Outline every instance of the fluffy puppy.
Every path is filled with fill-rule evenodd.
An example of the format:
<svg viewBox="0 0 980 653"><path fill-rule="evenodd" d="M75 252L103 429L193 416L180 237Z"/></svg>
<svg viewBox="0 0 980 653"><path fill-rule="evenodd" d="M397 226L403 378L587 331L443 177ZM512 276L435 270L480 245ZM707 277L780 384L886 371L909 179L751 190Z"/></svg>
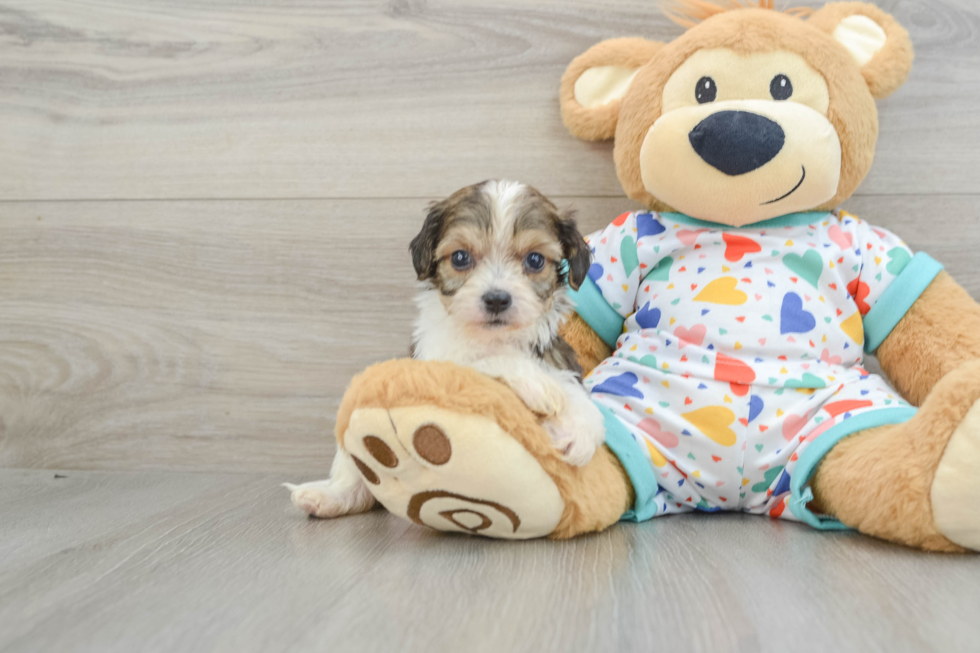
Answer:
<svg viewBox="0 0 980 653"><path fill-rule="evenodd" d="M587 275L591 254L570 213L560 213L550 201L533 188L517 182L490 180L460 190L431 207L421 231L410 246L421 289L417 297L419 314L414 335L413 356L425 360L446 360L472 367L509 385L531 410L539 414L555 445L570 464L586 465L604 438L603 419L581 383L580 370L571 347L558 335L558 328L573 307L566 293L566 283L576 290Z"/></svg>
<svg viewBox="0 0 980 653"><path fill-rule="evenodd" d="M537 190L518 182L491 180L461 189L446 199L431 205L422 229L409 246L420 287L416 300L419 310L412 346L412 357L424 360L445 360L474 368L505 383L536 413L565 460L574 466L586 465L604 439L603 417L582 385L574 351L558 334L558 328L573 307L566 293L566 284L577 290L589 271L591 253L569 212L562 213ZM287 483L294 504L313 516L332 517L368 510L374 502L350 456L338 449L329 479L296 486Z"/></svg>

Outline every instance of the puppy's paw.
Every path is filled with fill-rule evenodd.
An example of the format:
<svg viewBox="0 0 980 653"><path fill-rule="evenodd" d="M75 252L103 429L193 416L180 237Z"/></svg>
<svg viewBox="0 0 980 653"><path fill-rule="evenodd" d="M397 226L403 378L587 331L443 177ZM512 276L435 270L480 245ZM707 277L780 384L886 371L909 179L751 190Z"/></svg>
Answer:
<svg viewBox="0 0 980 653"><path fill-rule="evenodd" d="M341 489L333 487L329 481L324 482L320 481L298 485L284 483L283 487L291 491L291 503L308 515L319 518L333 518L356 512L361 512L366 508L362 508L358 500L356 488L349 488Z"/></svg>
<svg viewBox="0 0 980 653"><path fill-rule="evenodd" d="M551 417L560 415L565 409L567 401L565 389L559 382L547 376L541 375L536 375L531 377L511 377L504 380L507 385L516 393L530 410L538 414Z"/></svg>
<svg viewBox="0 0 980 653"><path fill-rule="evenodd" d="M542 425L549 434L554 447L560 451L564 460L572 466L584 466L590 462L598 446L603 445L605 438L604 418L594 403L586 399L582 402L574 402L561 414L556 418L544 421Z"/></svg>

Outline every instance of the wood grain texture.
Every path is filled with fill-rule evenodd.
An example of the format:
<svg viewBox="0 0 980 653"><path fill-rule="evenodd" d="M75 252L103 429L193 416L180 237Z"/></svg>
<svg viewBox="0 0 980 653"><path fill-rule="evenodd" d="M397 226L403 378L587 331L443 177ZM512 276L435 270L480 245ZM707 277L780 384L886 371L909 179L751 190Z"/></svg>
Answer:
<svg viewBox="0 0 980 653"><path fill-rule="evenodd" d="M563 129L556 104L559 77L572 58L603 38L637 34L659 40L675 38L681 30L661 16L651 0L620 2L545 0L452 1L400 0L360 2L294 0L153 1L2 0L0 12L0 199L237 198L359 198L440 196L479 179L504 176L524 179L551 195L620 197L609 145L578 142ZM876 194L975 193L980 153L980 5L973 0L879 0L910 30L918 57L908 85L881 105L881 137L876 166L859 193Z"/></svg>
<svg viewBox="0 0 980 653"><path fill-rule="evenodd" d="M263 651L652 651L965 651L973 648L979 557L928 555L851 534L819 533L799 525L740 515L668 517L641 525L619 525L600 535L564 542L509 543L435 533L379 512L332 521L309 520L290 507L274 477L260 475L64 472L0 470L0 651Z"/></svg>
<svg viewBox="0 0 980 653"><path fill-rule="evenodd" d="M0 466L93 469L163 469L323 473L331 458L333 417L349 378L373 362L406 355L414 312L414 277L406 245L420 226L426 200L86 202L0 203L0 465ZM980 249L980 204L974 196L857 198L846 206L865 218L902 233L914 248L929 251L976 296L980 298L980 276L974 253ZM560 205L578 208L582 229L597 229L634 204L626 200L555 198Z"/></svg>

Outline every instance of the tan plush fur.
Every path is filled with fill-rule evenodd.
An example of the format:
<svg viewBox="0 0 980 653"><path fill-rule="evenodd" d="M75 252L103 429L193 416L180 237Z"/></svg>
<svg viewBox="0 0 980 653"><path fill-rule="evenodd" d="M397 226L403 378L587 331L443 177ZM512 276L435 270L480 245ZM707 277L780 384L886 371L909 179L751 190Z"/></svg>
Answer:
<svg viewBox="0 0 980 653"><path fill-rule="evenodd" d="M980 362L972 361L961 365L938 382L922 405L916 417L904 424L882 427L855 434L843 440L834 447L818 468L811 485L816 508L867 534L927 550L956 552L965 550L951 542L936 529L932 513L930 493L936 470L950 436L980 396Z"/></svg>
<svg viewBox="0 0 980 653"><path fill-rule="evenodd" d="M855 15L868 16L884 29L887 39L885 46L861 70L871 93L876 99L882 99L890 95L905 83L911 70L914 55L911 40L908 33L893 17L871 4L860 2L841 2L829 4L814 13L807 23L831 35L844 18Z"/></svg>
<svg viewBox="0 0 980 653"><path fill-rule="evenodd" d="M776 9L775 0L728 0L723 4L706 0L661 0L661 5L665 15L678 24L686 28L690 28L711 17L737 8L756 8L772 10ZM812 14L813 10L807 7L799 7L786 10L787 15L804 16Z"/></svg>
<svg viewBox="0 0 980 653"><path fill-rule="evenodd" d="M895 388L912 404L920 405L939 380L967 361L980 359L980 306L944 271L931 284L876 352L883 370Z"/></svg>
<svg viewBox="0 0 980 653"><path fill-rule="evenodd" d="M559 328L559 335L575 350L578 362L582 370L583 376L588 374L601 362L612 355L612 350L588 325L578 314L574 314Z"/></svg>
<svg viewBox="0 0 980 653"><path fill-rule="evenodd" d="M576 137L586 140L608 140L614 136L621 102L616 100L604 105L590 109L585 109L576 101L574 92L575 82L587 69L598 66L613 65L634 68L638 68L649 62L662 47L662 43L654 42L639 38L617 38L600 42L573 60L562 77L560 89L560 104L563 121L567 129Z"/></svg>
<svg viewBox="0 0 980 653"><path fill-rule="evenodd" d="M335 428L338 444L343 447L343 434L347 431L352 412L360 408L391 408L408 406L431 405L465 414L477 415L490 418L525 447L554 481L566 503L560 522L550 537L561 539L588 532L601 530L616 522L635 500L631 484L618 460L606 447L601 447L587 467L575 468L563 462L533 414L507 386L471 369L444 362L398 359L374 365L353 379L342 401Z"/></svg>

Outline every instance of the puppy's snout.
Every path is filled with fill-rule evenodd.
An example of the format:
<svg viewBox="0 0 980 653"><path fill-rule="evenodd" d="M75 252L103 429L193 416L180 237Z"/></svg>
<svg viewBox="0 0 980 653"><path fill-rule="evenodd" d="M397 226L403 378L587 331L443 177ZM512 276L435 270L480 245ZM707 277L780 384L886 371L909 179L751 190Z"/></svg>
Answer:
<svg viewBox="0 0 980 653"><path fill-rule="evenodd" d="M498 314L507 310L512 305L512 297L508 292L497 289L492 289L484 294L482 298L487 311L492 314Z"/></svg>
<svg viewBox="0 0 980 653"><path fill-rule="evenodd" d="M730 176L738 176L760 168L773 159L782 149L785 143L785 134L780 125L766 117L746 111L721 111L711 115L698 124L689 134L690 143L699 156L710 165Z"/></svg>

